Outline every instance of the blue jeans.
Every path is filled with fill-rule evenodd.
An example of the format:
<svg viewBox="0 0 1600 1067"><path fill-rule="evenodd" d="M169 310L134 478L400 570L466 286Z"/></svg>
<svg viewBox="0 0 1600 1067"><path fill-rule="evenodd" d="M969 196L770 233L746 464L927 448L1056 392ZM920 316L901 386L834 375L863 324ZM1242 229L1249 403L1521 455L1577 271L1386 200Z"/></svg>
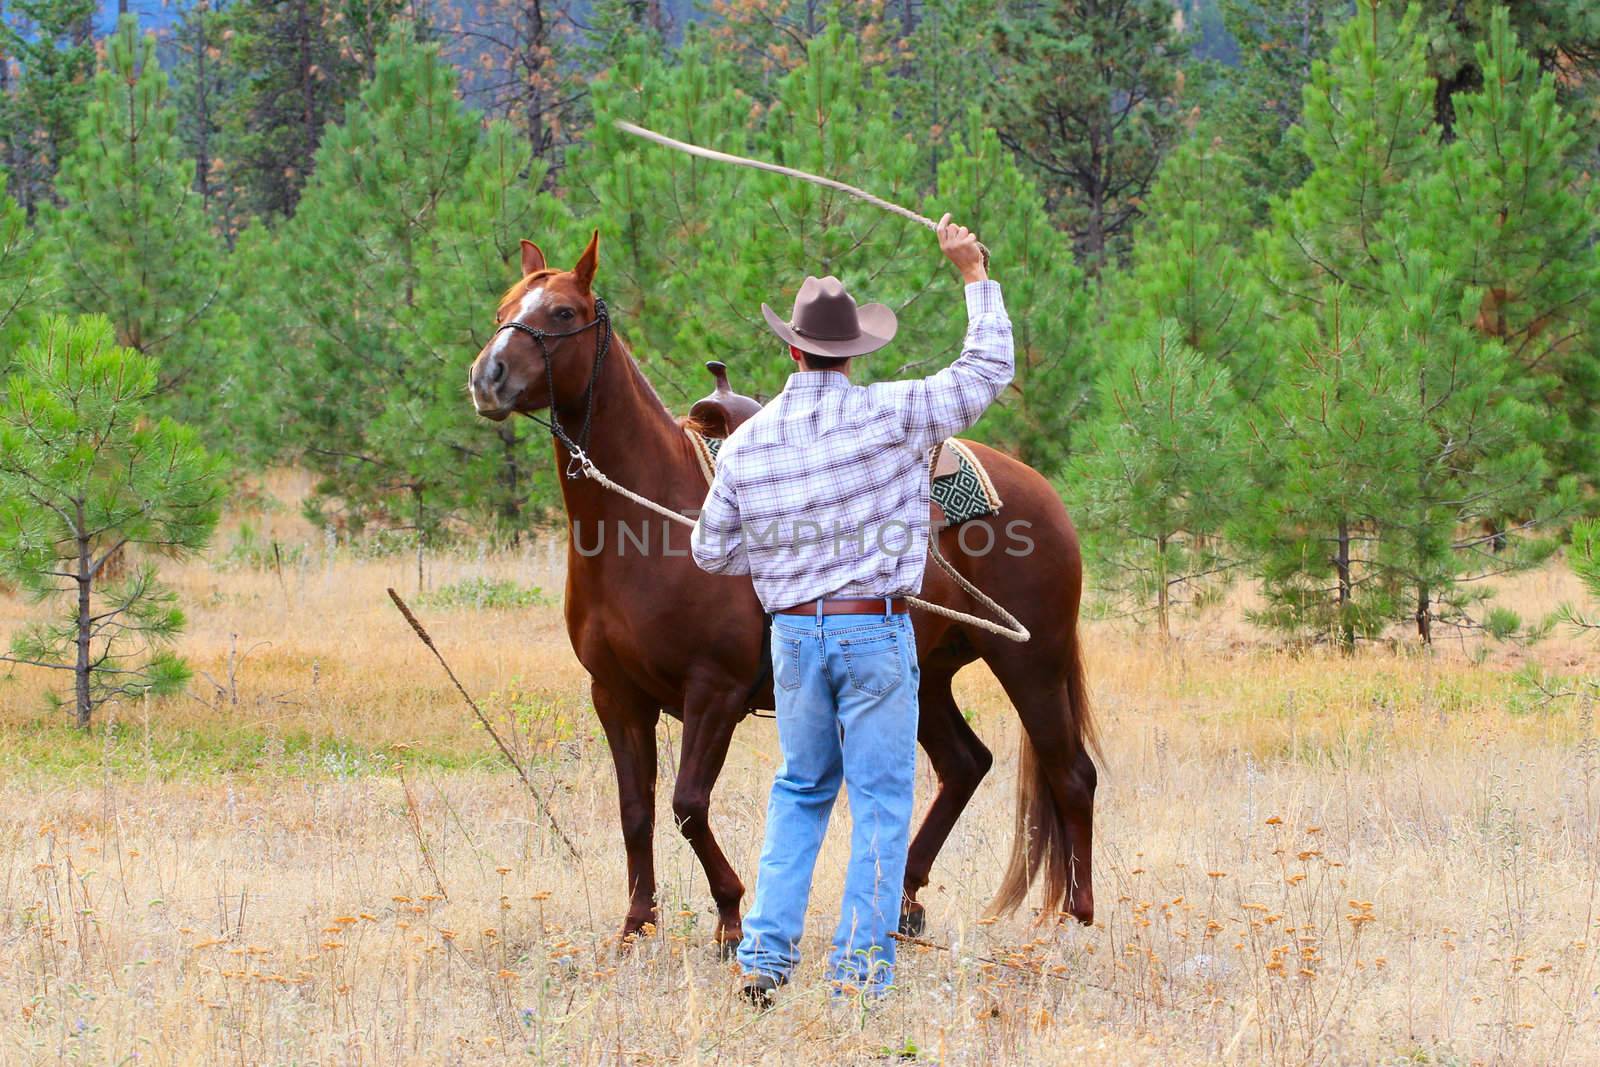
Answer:
<svg viewBox="0 0 1600 1067"><path fill-rule="evenodd" d="M787 979L796 966L815 863L841 782L848 787L852 827L851 856L828 972L831 979L880 994L892 981L898 923L914 790L919 671L912 625L907 614L820 616L774 615L771 646L778 730L783 761L773 783L753 907L746 919L737 957L745 970Z"/></svg>

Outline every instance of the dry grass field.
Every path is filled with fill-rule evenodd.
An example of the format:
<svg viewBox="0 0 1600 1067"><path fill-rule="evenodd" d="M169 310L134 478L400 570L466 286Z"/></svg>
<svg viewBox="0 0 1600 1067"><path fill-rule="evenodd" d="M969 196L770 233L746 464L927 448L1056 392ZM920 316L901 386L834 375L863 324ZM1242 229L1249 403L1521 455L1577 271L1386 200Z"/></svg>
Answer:
<svg viewBox="0 0 1600 1067"><path fill-rule="evenodd" d="M253 512L230 517L207 560L166 568L191 614L182 649L199 671L188 697L117 708L86 738L47 713L35 673L0 684L0 1063L317 1064L480 1063L1579 1064L1600 1063L1600 748L1589 703L1563 694L1600 675L1600 647L1562 635L1530 648L1369 649L1354 657L1280 651L1239 622L1237 607L1191 623L1171 649L1103 623L1089 627L1090 673L1106 750L1098 808L1097 925L1082 930L983 917L1011 836L1016 723L998 688L981 668L962 674L959 695L999 760L945 849L926 897L932 946L905 950L898 992L874 1008L830 1004L820 982L820 943L775 1013L755 1017L734 1000L735 974L706 947L714 916L701 869L671 825L669 780L658 791L662 929L626 952L614 940L625 902L611 765L555 603L452 607L438 592L484 576L559 591L556 560L545 547L430 559L420 612L465 683L513 735L580 857L567 855L517 780L382 594L386 585L416 592L415 559L330 546L297 517L298 478L281 476ZM742 725L712 815L732 862L753 882L776 740L770 721ZM848 839L839 819L824 850L812 912L815 936L831 931ZM1555 567L1510 584L1504 600L1532 617L1580 591ZM662 778L674 775L678 727L660 730ZM0 634L35 609L0 597Z"/></svg>

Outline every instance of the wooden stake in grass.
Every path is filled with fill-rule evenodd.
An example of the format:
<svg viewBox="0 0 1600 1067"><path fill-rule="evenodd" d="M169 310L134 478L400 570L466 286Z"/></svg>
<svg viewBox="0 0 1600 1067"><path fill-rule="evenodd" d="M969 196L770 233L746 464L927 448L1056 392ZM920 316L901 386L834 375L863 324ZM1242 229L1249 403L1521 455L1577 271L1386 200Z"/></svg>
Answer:
<svg viewBox="0 0 1600 1067"><path fill-rule="evenodd" d="M449 896L439 871L434 861L431 847L428 842L422 823L420 809L406 776L403 763L399 767L399 775L407 809L407 820L422 859L433 879L439 895L448 901Z"/></svg>
<svg viewBox="0 0 1600 1067"><path fill-rule="evenodd" d="M433 654L475 715L515 770L542 813L546 816L555 835L575 859L582 860L579 852L561 828L552 810L517 758L503 740L490 721L460 682L426 630L397 592L391 587L386 591L399 611L423 643Z"/></svg>

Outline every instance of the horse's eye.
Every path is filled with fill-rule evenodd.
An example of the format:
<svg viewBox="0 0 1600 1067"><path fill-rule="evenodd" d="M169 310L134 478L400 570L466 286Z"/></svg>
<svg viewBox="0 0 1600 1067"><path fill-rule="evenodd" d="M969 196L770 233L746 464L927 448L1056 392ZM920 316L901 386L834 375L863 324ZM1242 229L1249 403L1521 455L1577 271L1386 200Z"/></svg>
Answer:
<svg viewBox="0 0 1600 1067"><path fill-rule="evenodd" d="M565 321L571 321L575 316L575 311L571 308L561 308L556 313L557 317Z"/></svg>

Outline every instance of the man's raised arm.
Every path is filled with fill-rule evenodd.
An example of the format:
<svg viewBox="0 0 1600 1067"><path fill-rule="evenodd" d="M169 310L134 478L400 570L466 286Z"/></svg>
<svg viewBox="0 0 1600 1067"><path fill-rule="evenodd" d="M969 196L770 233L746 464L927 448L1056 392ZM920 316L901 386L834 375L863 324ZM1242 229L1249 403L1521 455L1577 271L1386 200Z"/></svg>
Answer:
<svg viewBox="0 0 1600 1067"><path fill-rule="evenodd" d="M947 212L939 222L938 233L941 249L963 277L968 315L968 327L961 355L948 367L922 380L875 385L873 390L883 390L900 412L907 435L907 446L925 452L943 439L968 429L1011 381L1014 374L1014 349L1011 326L998 283L989 279L978 240L968 228L952 224Z"/></svg>

